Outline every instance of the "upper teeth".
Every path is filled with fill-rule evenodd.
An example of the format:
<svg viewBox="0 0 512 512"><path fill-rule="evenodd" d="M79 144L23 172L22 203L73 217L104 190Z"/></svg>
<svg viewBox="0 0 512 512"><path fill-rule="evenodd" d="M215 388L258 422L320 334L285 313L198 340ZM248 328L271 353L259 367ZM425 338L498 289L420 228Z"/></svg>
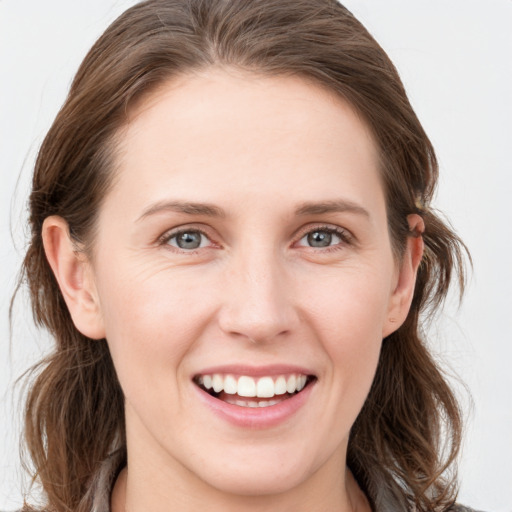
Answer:
<svg viewBox="0 0 512 512"><path fill-rule="evenodd" d="M224 392L228 394L236 394L243 397L249 397L270 398L276 395L281 395L301 391L305 386L307 379L307 375L295 374L287 376L280 375L276 377L266 376L256 379L252 377L243 375L238 377L231 375L212 374L214 375L203 375L198 378L198 382L203 385L206 389L212 389L217 393Z"/></svg>

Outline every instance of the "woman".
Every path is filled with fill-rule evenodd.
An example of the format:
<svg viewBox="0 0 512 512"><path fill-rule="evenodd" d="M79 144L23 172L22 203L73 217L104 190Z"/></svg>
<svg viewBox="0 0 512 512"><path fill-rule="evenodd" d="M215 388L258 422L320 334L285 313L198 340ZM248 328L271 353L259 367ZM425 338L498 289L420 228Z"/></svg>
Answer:
<svg viewBox="0 0 512 512"><path fill-rule="evenodd" d="M398 75L383 50L349 12L335 1L259 0L244 1L150 0L128 10L101 36L80 67L67 100L44 141L36 165L30 202L32 239L24 264L36 319L56 338L56 351L42 364L27 401L25 431L28 449L51 510L102 511L187 510L455 510L456 480L451 468L460 444L461 421L457 402L425 346L419 316L439 307L454 274L463 284L462 242L428 207L438 178L434 152L408 101Z"/></svg>

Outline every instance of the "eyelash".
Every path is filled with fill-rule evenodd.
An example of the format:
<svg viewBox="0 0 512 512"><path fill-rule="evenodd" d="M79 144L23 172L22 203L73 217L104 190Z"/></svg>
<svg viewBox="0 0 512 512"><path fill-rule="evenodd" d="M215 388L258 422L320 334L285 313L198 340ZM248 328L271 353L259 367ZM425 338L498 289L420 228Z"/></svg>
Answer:
<svg viewBox="0 0 512 512"><path fill-rule="evenodd" d="M322 248L317 248L309 246L301 246L311 249L319 249L323 252L331 252L335 251L340 250L345 246L353 244L353 236L345 229L340 227L336 227L327 225L320 225L313 228L309 228L302 232L298 241L300 242L302 239L315 232L321 232L328 233L332 235L336 235L341 241L340 243Z"/></svg>
<svg viewBox="0 0 512 512"><path fill-rule="evenodd" d="M341 240L341 242L332 246L328 246L323 248L317 248L309 246L300 246L312 249L319 249L319 252L331 252L341 250L344 246L353 244L353 235L345 229L340 227L335 227L328 225L319 225L301 231L300 235L295 243L299 242L310 234L316 232L322 232L335 235ZM164 246L171 247L173 251L189 254L194 254L204 247L189 250L171 246L169 242L173 239L185 233L198 233L206 238L212 243L214 243L209 235L202 229L195 227L185 228L167 232L158 239L158 244Z"/></svg>

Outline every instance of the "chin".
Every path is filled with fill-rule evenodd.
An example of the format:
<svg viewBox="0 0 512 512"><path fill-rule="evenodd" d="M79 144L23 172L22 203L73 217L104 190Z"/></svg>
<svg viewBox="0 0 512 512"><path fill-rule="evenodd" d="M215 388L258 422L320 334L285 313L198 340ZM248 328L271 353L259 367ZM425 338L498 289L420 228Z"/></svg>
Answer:
<svg viewBox="0 0 512 512"><path fill-rule="evenodd" d="M276 471L276 467L266 470L262 468L255 471L253 469L230 472L226 471L219 471L215 476L209 475L206 483L223 493L242 496L271 496L285 493L299 486L305 479L305 475L294 470L287 470L287 468L278 468L282 471Z"/></svg>
<svg viewBox="0 0 512 512"><path fill-rule="evenodd" d="M294 457L292 452L284 453L274 448L269 454L264 447L258 448L254 446L255 450L249 450L241 457L240 451L234 453L226 450L225 455L216 463L210 459L205 459L200 467L188 467L191 471L209 487L223 493L242 496L267 496L285 493L301 485L317 469L311 463L309 464L296 452Z"/></svg>

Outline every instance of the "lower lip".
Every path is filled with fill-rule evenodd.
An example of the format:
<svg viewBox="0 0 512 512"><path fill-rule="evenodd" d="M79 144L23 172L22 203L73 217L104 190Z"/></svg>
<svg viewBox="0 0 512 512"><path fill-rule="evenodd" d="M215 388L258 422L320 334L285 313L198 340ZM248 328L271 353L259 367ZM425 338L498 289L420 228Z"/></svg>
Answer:
<svg viewBox="0 0 512 512"><path fill-rule="evenodd" d="M218 416L232 424L239 427L255 429L264 429L274 427L285 422L295 414L303 406L309 398L316 381L310 383L300 392L290 397L275 405L255 408L239 406L225 402L214 397L194 384L201 400Z"/></svg>

